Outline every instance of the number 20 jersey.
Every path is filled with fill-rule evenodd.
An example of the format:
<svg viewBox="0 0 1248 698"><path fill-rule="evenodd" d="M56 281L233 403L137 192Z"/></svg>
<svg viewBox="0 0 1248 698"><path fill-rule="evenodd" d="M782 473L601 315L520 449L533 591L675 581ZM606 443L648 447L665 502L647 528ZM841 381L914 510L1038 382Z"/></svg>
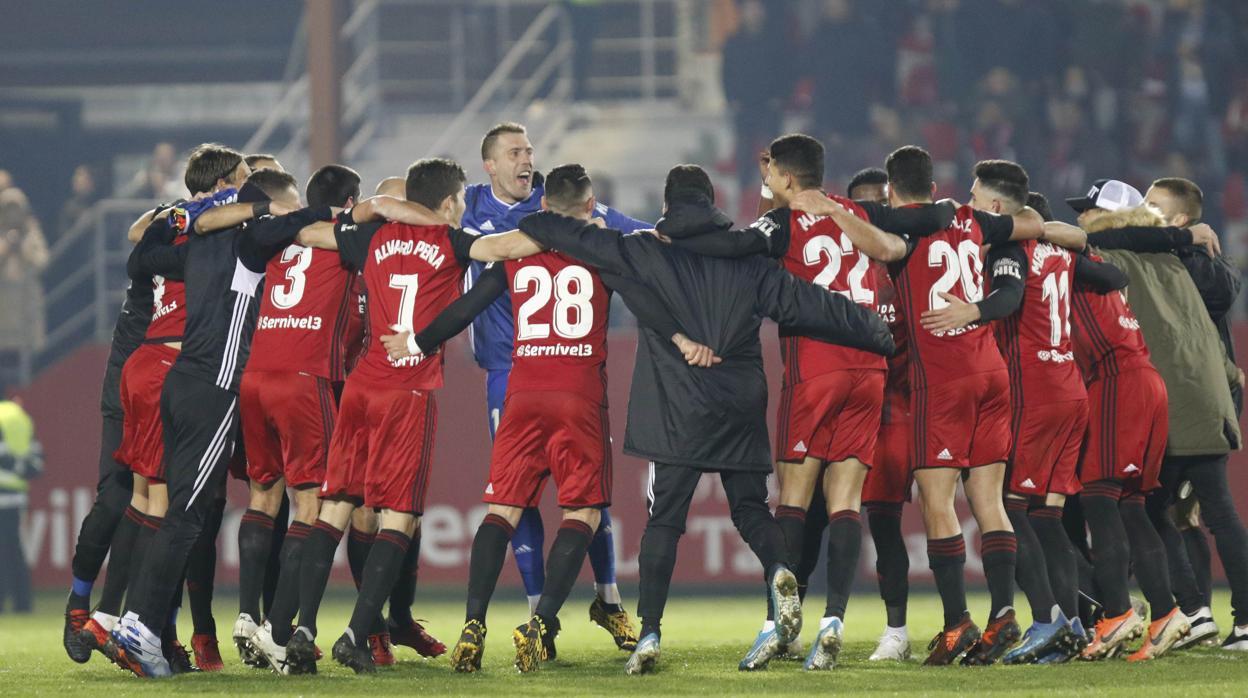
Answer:
<svg viewBox="0 0 1248 698"><path fill-rule="evenodd" d="M949 303L939 297L938 292L943 291L973 304L983 298L983 266L980 250L981 244L1007 241L1012 231L1012 219L977 212L967 204L958 209L950 226L929 236L909 238L910 252L907 258L890 266L910 343L909 377L912 390L918 390L975 374L1006 369L991 330L987 325L975 323L954 331L936 334L921 327L920 318L925 311L946 307ZM981 222L992 224L991 235L981 228Z"/></svg>
<svg viewBox="0 0 1248 698"><path fill-rule="evenodd" d="M508 383L508 393L523 391L560 391L577 393L592 401L605 404L606 372L606 332L610 300L608 291L596 272L557 252L547 251L524 259L505 262L515 329L511 374Z"/></svg>
<svg viewBox="0 0 1248 698"><path fill-rule="evenodd" d="M338 251L311 248L293 244L270 260L266 269L264 291L247 371L302 372L333 381L344 380L347 329L357 301L353 288L354 274L343 265Z"/></svg>
<svg viewBox="0 0 1248 698"><path fill-rule="evenodd" d="M798 278L847 297L860 305L875 310L879 294L877 276L871 260L854 246L848 237L832 219L795 210L791 212L789 244L781 260L784 268ZM885 370L887 364L885 358L869 352L801 337L783 337L781 344L785 367L785 385L791 385L836 370L863 369ZM860 218L867 219L865 210L853 201L840 196L829 196Z"/></svg>
<svg viewBox="0 0 1248 698"><path fill-rule="evenodd" d="M433 321L460 293L460 281L467 266L467 254L459 254L452 236L468 237L464 232L445 226L415 226L391 222L380 227L371 237L363 263L363 275L368 294L368 341L348 382L384 389L431 390L443 386L443 353L393 360L377 338L394 333L390 326L397 325L418 330Z"/></svg>

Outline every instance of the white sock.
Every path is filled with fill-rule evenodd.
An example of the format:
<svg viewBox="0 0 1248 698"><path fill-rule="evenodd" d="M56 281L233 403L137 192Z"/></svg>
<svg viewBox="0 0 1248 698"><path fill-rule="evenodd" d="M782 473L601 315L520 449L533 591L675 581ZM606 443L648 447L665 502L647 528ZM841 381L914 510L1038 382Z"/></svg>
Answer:
<svg viewBox="0 0 1248 698"><path fill-rule="evenodd" d="M908 635L907 626L894 627L886 625L886 634L896 636L904 639L908 639Z"/></svg>
<svg viewBox="0 0 1248 698"><path fill-rule="evenodd" d="M616 583L601 584L595 583L595 588L598 595L604 603L609 604L620 605L622 600Z"/></svg>
<svg viewBox="0 0 1248 698"><path fill-rule="evenodd" d="M762 632L766 633L775 630L775 620L765 620L762 627Z"/></svg>
<svg viewBox="0 0 1248 698"><path fill-rule="evenodd" d="M1002 618L1008 613L1013 610L1013 606L1004 606L997 614L994 619ZM1053 618L1057 618L1058 614L1060 614L1060 607L1055 604L1052 610Z"/></svg>
<svg viewBox="0 0 1248 698"><path fill-rule="evenodd" d="M529 612L530 616L534 615L535 613L538 602L542 596L539 594L537 595L528 595L527 598L529 606Z"/></svg>
<svg viewBox="0 0 1248 698"><path fill-rule="evenodd" d="M840 620L839 617L832 616L830 617L823 617L820 622L820 631L824 630L831 624L833 620Z"/></svg>

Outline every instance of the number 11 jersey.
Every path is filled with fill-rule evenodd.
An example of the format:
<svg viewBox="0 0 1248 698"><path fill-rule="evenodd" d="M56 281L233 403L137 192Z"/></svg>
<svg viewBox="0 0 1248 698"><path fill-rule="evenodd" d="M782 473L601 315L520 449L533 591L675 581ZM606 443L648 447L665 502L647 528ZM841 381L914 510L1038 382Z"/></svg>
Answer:
<svg viewBox="0 0 1248 698"><path fill-rule="evenodd" d="M1013 231L1013 218L975 210L969 204L958 208L951 226L928 236L903 236L908 246L907 256L890 267L910 344L909 376L912 391L979 373L1006 369L990 327L977 322L949 332L934 333L923 328L919 321L924 312L949 306L939 293L944 292L970 303L978 302L984 295L983 263L980 251L981 244L1001 244L1008 241Z"/></svg>

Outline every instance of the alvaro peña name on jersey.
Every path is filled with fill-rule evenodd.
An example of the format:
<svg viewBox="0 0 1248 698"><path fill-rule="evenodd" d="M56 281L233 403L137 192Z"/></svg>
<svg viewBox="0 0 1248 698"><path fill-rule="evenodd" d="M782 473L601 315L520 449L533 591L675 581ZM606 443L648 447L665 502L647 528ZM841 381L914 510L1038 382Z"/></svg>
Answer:
<svg viewBox="0 0 1248 698"><path fill-rule="evenodd" d="M593 344L584 343L576 345L559 344L553 345L541 345L521 344L515 347L515 353L517 357L556 357L560 356L583 357L593 356Z"/></svg>
<svg viewBox="0 0 1248 698"><path fill-rule="evenodd" d="M415 255L423 259L437 270L443 264L445 257L438 245L429 243L425 241L416 241L408 239L392 239L381 243L374 252L375 262L379 264L389 257L397 254L406 255Z"/></svg>

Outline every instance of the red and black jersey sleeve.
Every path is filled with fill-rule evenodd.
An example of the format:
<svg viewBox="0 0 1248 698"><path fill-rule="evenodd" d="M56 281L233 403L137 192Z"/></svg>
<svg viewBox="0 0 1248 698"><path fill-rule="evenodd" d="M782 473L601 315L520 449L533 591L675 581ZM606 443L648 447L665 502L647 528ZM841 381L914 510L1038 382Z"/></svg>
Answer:
<svg viewBox="0 0 1248 698"><path fill-rule="evenodd" d="M466 267L472 262L471 253L471 249L473 245L481 236L477 233L469 232L463 228L450 227L448 230L448 236L451 242L451 246L455 257L461 266Z"/></svg>
<svg viewBox="0 0 1248 698"><path fill-rule="evenodd" d="M334 225L334 233L340 257L347 268L356 272L362 271L367 257L372 238L384 223L380 222L373 222L356 224L347 211L340 214Z"/></svg>
<svg viewBox="0 0 1248 698"><path fill-rule="evenodd" d="M983 244L996 245L1008 242L1013 234L1014 222L1012 217L995 214L986 211L974 210L973 215L981 230Z"/></svg>

